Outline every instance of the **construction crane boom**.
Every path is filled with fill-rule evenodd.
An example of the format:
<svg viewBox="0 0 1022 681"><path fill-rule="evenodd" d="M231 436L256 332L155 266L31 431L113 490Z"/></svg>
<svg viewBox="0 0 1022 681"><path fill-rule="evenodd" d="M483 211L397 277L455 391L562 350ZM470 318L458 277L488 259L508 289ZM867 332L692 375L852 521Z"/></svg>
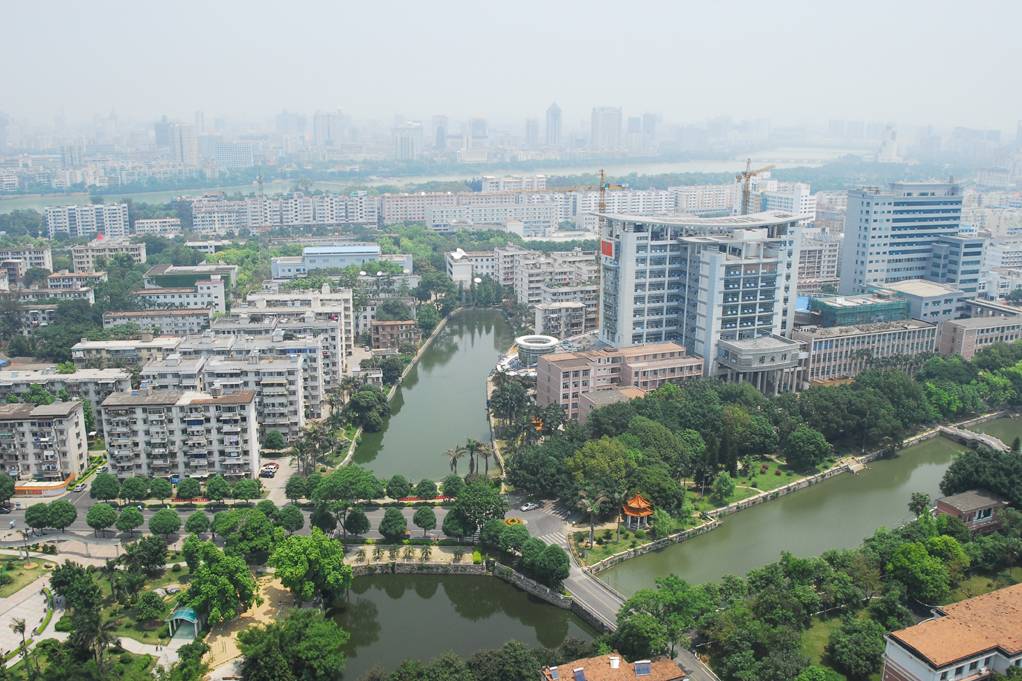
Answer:
<svg viewBox="0 0 1022 681"><path fill-rule="evenodd" d="M772 164L753 170L751 168L751 157L747 161L746 169L736 175L736 180L741 183L742 187L741 209L739 214L746 215L749 213L751 196L750 183L753 177L772 169L776 166Z"/></svg>

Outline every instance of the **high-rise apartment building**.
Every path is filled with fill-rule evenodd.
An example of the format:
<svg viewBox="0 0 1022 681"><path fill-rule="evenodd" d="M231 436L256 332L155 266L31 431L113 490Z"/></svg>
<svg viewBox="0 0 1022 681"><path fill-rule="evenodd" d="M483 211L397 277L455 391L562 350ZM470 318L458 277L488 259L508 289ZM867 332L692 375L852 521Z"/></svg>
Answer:
<svg viewBox="0 0 1022 681"><path fill-rule="evenodd" d="M126 204L99 204L56 206L46 207L45 216L49 238L53 239L59 235L75 238L88 237L102 234L107 237L120 238L129 235L128 209Z"/></svg>
<svg viewBox="0 0 1022 681"><path fill-rule="evenodd" d="M562 139L562 111L556 102L551 104L546 111L545 130L545 142L547 147L557 147L561 145Z"/></svg>
<svg viewBox="0 0 1022 681"><path fill-rule="evenodd" d="M420 156L423 148L423 130L420 122L407 122L394 128L392 132L395 159L404 161L415 160Z"/></svg>
<svg viewBox="0 0 1022 681"><path fill-rule="evenodd" d="M590 149L596 151L619 151L622 147L622 111L620 107L594 107L591 114Z"/></svg>
<svg viewBox="0 0 1022 681"><path fill-rule="evenodd" d="M539 143L539 120L535 118L529 118L525 120L524 143L527 148L535 148Z"/></svg>
<svg viewBox="0 0 1022 681"><path fill-rule="evenodd" d="M104 433L112 472L121 478L133 476L154 477L172 476L203 478L218 474L228 477L254 477L259 468L259 453L254 391L242 391L229 395L177 390L147 390L113 393L104 402Z"/></svg>
<svg viewBox="0 0 1022 681"><path fill-rule="evenodd" d="M0 469L16 480L61 481L81 475L88 466L88 449L82 401L57 401L47 405L35 405L23 403L0 403Z"/></svg>
<svg viewBox="0 0 1022 681"><path fill-rule="evenodd" d="M199 161L198 144L198 138L194 125L175 123L170 125L170 151L172 160L184 166L197 166Z"/></svg>
<svg viewBox="0 0 1022 681"><path fill-rule="evenodd" d="M136 265L145 263L147 255L144 243L134 243L125 238L115 239L97 239L85 244L78 244L71 248L72 267L75 272L93 272L99 270L97 265L106 260L118 255L128 255Z"/></svg>
<svg viewBox="0 0 1022 681"><path fill-rule="evenodd" d="M947 183L893 183L886 189L872 187L849 191L842 252L840 292L844 294L863 293L871 287L911 279L923 278L931 275L933 244L941 237L958 235L962 206L962 192L959 185Z"/></svg>
<svg viewBox="0 0 1022 681"><path fill-rule="evenodd" d="M342 111L319 111L314 114L313 121L313 142L316 146L323 147L339 146L343 143L344 135L344 117Z"/></svg>
<svg viewBox="0 0 1022 681"><path fill-rule="evenodd" d="M675 341L703 359L705 374L718 374L718 343L728 341L730 357L746 343L758 350L766 349L767 339L789 334L795 315L797 266L801 236L797 214L765 212L747 215L720 217L606 215L600 251L603 284L600 318L600 339L617 347ZM786 350L775 356L792 354Z"/></svg>

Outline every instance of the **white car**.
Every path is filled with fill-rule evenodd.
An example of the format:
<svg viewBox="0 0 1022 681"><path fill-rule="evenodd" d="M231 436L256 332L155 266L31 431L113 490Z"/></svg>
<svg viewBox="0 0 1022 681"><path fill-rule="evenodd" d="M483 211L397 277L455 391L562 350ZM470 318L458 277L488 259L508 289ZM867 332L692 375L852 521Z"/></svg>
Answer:
<svg viewBox="0 0 1022 681"><path fill-rule="evenodd" d="M527 502L521 506L520 509L523 512L531 511L540 508L540 504L536 502Z"/></svg>
<svg viewBox="0 0 1022 681"><path fill-rule="evenodd" d="M73 492L83 492L87 489L85 484L78 484L80 485L76 485L73 489Z"/></svg>

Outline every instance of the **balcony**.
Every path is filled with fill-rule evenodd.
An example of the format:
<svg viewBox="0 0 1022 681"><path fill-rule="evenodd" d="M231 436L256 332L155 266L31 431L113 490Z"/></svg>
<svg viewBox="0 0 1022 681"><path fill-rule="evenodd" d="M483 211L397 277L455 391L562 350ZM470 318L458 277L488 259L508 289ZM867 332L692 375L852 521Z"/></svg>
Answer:
<svg viewBox="0 0 1022 681"><path fill-rule="evenodd" d="M160 458L158 459L150 459L149 462L150 466L154 468L166 468L170 466L170 460L166 458Z"/></svg>

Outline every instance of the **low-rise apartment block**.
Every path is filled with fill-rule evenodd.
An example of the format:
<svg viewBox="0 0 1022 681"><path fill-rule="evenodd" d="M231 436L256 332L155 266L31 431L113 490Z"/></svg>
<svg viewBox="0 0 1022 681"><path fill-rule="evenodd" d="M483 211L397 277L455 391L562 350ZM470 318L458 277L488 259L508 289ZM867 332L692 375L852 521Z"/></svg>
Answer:
<svg viewBox="0 0 1022 681"><path fill-rule="evenodd" d="M0 292L0 297L22 303L68 301L85 300L89 305L93 305L95 301L95 296L92 288L75 288L73 289L15 289Z"/></svg>
<svg viewBox="0 0 1022 681"><path fill-rule="evenodd" d="M703 361L699 358L687 355L683 346L668 342L612 349L541 355L537 361L536 401L541 406L556 404L563 408L568 418L574 419L580 416L580 398L584 394L610 388L631 387L652 390L667 382L678 382L702 376Z"/></svg>
<svg viewBox="0 0 1022 681"><path fill-rule="evenodd" d="M97 204L58 206L53 206L45 208L45 220L49 237L53 239L59 235L77 238L100 234L113 238L120 238L128 235L129 231L128 209L127 204Z"/></svg>
<svg viewBox="0 0 1022 681"><path fill-rule="evenodd" d="M16 247L0 247L0 261L6 261L10 260L25 263L25 269L37 268L42 269L53 270L52 252L49 246L18 246Z"/></svg>
<svg viewBox="0 0 1022 681"><path fill-rule="evenodd" d="M324 284L322 288L316 291L302 290L298 291L266 292L249 293L244 305L233 305L232 312L236 314L246 314L252 316L286 318L306 318L311 314L313 319L333 321L340 327L342 359L351 355L355 336L355 320L353 291L347 288L332 290L329 285Z"/></svg>
<svg viewBox="0 0 1022 681"><path fill-rule="evenodd" d="M174 335L181 336L200 333L209 328L212 317L212 311L208 309L173 309L130 311L109 311L103 314L103 325L105 329L127 324L136 324L142 331L157 333L161 335Z"/></svg>
<svg viewBox="0 0 1022 681"><path fill-rule="evenodd" d="M150 334L143 334L137 339L111 340L92 340L84 339L72 346L72 360L77 366L95 368L120 367L128 368L141 366L147 362L158 360L175 351L181 339L175 336L159 336L155 337Z"/></svg>
<svg viewBox="0 0 1022 681"><path fill-rule="evenodd" d="M146 262L146 249L144 243L135 243L123 238L108 238L106 239L97 239L85 244L76 245L71 248L72 267L75 272L92 272L103 269L96 265L102 261L106 261L116 255L128 255L135 264L141 264Z"/></svg>
<svg viewBox="0 0 1022 681"><path fill-rule="evenodd" d="M6 400L12 395L21 396L30 391L33 385L39 385L58 398L64 393L71 399L89 402L98 419L102 419L101 404L112 393L131 389L131 375L129 371L117 368L101 369L82 368L70 374L57 373L55 366L45 369L0 371L0 401Z"/></svg>
<svg viewBox="0 0 1022 681"><path fill-rule="evenodd" d="M550 336L560 339L580 335L586 332L586 306L580 302L560 302L558 303L540 303L535 306L534 329L536 334Z"/></svg>
<svg viewBox="0 0 1022 681"><path fill-rule="evenodd" d="M205 361L202 377L207 391L219 389L226 395L252 390L256 396L256 414L261 434L275 430L281 433L288 442L298 440L305 425L305 414L303 375L303 361L301 357L261 357L256 353L247 358L239 360L211 358Z"/></svg>
<svg viewBox="0 0 1022 681"><path fill-rule="evenodd" d="M0 467L17 481L61 481L80 476L88 464L88 448L82 403L78 401L61 401L39 406L22 403L0 403Z"/></svg>
<svg viewBox="0 0 1022 681"><path fill-rule="evenodd" d="M222 314L226 312L226 293L223 279L218 275L213 275L210 279L198 280L193 287L159 287L145 288L134 291L136 297L142 305L148 308L208 309Z"/></svg>
<svg viewBox="0 0 1022 681"><path fill-rule="evenodd" d="M952 286L923 279L910 279L888 284L877 290L884 295L902 297L908 302L910 318L933 323L956 318L962 316L962 306L967 294Z"/></svg>
<svg viewBox="0 0 1022 681"><path fill-rule="evenodd" d="M932 618L915 625L892 632L887 636L882 673L882 681L969 681L992 678L994 674L1002 674L1014 667L1022 667L1022 589L1022 583L934 609Z"/></svg>
<svg viewBox="0 0 1022 681"><path fill-rule="evenodd" d="M937 326L916 320L903 320L847 326L825 327L808 326L796 329L791 338L804 344L803 350L808 354L803 381L807 383L849 379L887 359L908 357L936 352Z"/></svg>
<svg viewBox="0 0 1022 681"><path fill-rule="evenodd" d="M977 351L997 343L1011 343L1022 339L1022 316L994 316L942 321L939 325L937 350L943 355L958 355L966 359L972 359Z"/></svg>
<svg viewBox="0 0 1022 681"><path fill-rule="evenodd" d="M68 272L66 269L61 271L52 273L48 276L46 284L48 289L78 289L91 288L108 280L107 272L92 272L84 271Z"/></svg>
<svg viewBox="0 0 1022 681"><path fill-rule="evenodd" d="M133 228L133 234L140 236L149 236L168 237L175 236L181 233L182 229L180 218L163 217L165 218L138 219L134 221Z"/></svg>
<svg viewBox="0 0 1022 681"><path fill-rule="evenodd" d="M415 320L402 320L386 321L374 320L371 324L372 349L397 348L410 344L417 344L421 339L421 332Z"/></svg>
<svg viewBox="0 0 1022 681"><path fill-rule="evenodd" d="M475 278L480 278L487 276L496 279L497 275L496 257L493 251L465 251L459 248L454 251L446 253L445 259L448 277L458 286L470 288Z"/></svg>
<svg viewBox="0 0 1022 681"><path fill-rule="evenodd" d="M151 268L145 273L143 281L146 288L170 288L195 286L200 280L210 280L215 276L220 277L226 284L228 288L233 288L236 284L239 267L235 265L219 264L204 264L189 266L162 264Z"/></svg>
<svg viewBox="0 0 1022 681"><path fill-rule="evenodd" d="M301 256L282 256L271 259L271 275L273 279L291 279L305 277L310 272L326 269L334 270L341 269L354 265L358 266L377 261L395 263L406 273L411 273L413 266L413 259L411 255L399 254L383 254L378 243L346 243L306 246Z"/></svg>
<svg viewBox="0 0 1022 681"><path fill-rule="evenodd" d="M203 478L218 474L228 477L254 477L259 469L259 451L254 392L244 391L229 395L217 395L193 391L167 390L141 390L113 394L104 401L104 432L112 472L120 478L133 476L156 477L173 476Z"/></svg>

